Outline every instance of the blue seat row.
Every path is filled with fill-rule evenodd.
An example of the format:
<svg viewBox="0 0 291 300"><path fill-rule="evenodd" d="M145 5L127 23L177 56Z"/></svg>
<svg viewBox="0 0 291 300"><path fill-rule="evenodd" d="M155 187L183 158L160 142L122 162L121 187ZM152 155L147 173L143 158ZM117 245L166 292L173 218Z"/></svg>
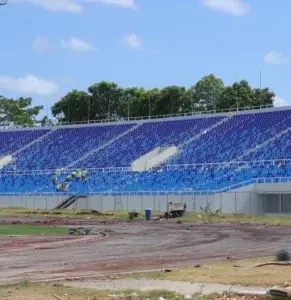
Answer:
<svg viewBox="0 0 291 300"><path fill-rule="evenodd" d="M92 193L109 191L118 192L157 191L213 191L257 178L291 177L291 164L284 159L291 159L291 110L273 110L261 112L252 112L230 115L216 115L168 120L158 120L138 122L127 122L92 125L59 127L47 129L23 129L0 131L0 156L16 153L16 173L31 170L48 170L52 171L70 165L74 168L88 168L88 182L74 182L69 186L70 192ZM50 172L46 175L7 175L7 171L12 169L12 163L1 170L0 192L6 193L41 192L55 192L55 185L51 183ZM164 164L151 171L143 172L104 172L90 169L116 167L130 167L131 163L143 155L158 147L175 146L179 147L178 153ZM227 164L221 165L212 163L231 162L234 161L247 161L247 164ZM255 161L275 160L279 158L282 162L275 162L255 163ZM174 165L180 165L175 170ZM211 163L211 165L197 165Z"/></svg>

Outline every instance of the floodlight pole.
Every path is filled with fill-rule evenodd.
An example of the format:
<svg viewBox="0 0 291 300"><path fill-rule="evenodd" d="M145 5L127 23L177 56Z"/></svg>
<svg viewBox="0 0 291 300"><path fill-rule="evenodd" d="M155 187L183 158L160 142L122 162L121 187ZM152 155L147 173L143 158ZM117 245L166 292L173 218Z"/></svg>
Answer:
<svg viewBox="0 0 291 300"><path fill-rule="evenodd" d="M262 70L260 70L260 105L263 105L262 100Z"/></svg>
<svg viewBox="0 0 291 300"><path fill-rule="evenodd" d="M237 77L236 73L234 74L236 87L235 86L236 95L236 99L237 111L238 109L238 98L237 83Z"/></svg>

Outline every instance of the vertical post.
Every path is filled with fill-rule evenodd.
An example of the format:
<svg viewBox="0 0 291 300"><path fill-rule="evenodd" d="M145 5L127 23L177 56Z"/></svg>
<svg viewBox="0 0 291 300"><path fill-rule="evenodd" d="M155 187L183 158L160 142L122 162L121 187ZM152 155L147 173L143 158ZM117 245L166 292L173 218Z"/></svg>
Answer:
<svg viewBox="0 0 291 300"><path fill-rule="evenodd" d="M66 123L70 123L70 107L69 106L70 104L68 99L68 108L67 108L68 122Z"/></svg>
<svg viewBox="0 0 291 300"><path fill-rule="evenodd" d="M251 206L252 202L251 204L252 200L252 192L249 192L250 195L249 200L249 214L252 214L252 204Z"/></svg>
<svg viewBox="0 0 291 300"><path fill-rule="evenodd" d="M90 99L91 99L89 95L88 100L88 125L90 122L90 108L91 110L90 103Z"/></svg>
<svg viewBox="0 0 291 300"><path fill-rule="evenodd" d="M128 95L127 107L128 105L127 110L127 115L128 115L127 119L129 120L130 116L130 98Z"/></svg>
<svg viewBox="0 0 291 300"><path fill-rule="evenodd" d="M262 100L262 70L260 70L260 105L263 105Z"/></svg>
<svg viewBox="0 0 291 300"><path fill-rule="evenodd" d="M208 208L209 201L208 200L208 191L206 194L206 207Z"/></svg>
<svg viewBox="0 0 291 300"><path fill-rule="evenodd" d="M193 116L193 97L194 93L191 92L191 110Z"/></svg>
<svg viewBox="0 0 291 300"><path fill-rule="evenodd" d="M237 83L237 76L235 73L235 86L236 96L236 100L237 112L238 110L238 98Z"/></svg>
<svg viewBox="0 0 291 300"><path fill-rule="evenodd" d="M235 213L237 213L237 192L235 192Z"/></svg>
<svg viewBox="0 0 291 300"><path fill-rule="evenodd" d="M150 120L151 116L151 97L149 93L149 98L148 103L149 101L148 106L149 110L148 113L148 117Z"/></svg>
<svg viewBox="0 0 291 300"><path fill-rule="evenodd" d="M108 120L110 120L110 92L109 90L108 104Z"/></svg>

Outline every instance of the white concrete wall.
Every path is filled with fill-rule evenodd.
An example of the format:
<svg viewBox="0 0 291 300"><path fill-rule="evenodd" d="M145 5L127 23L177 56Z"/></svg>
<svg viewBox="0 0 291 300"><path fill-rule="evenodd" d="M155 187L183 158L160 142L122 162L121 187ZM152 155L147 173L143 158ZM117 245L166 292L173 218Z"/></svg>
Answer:
<svg viewBox="0 0 291 300"><path fill-rule="evenodd" d="M177 151L178 151L176 146L173 146L169 147L158 147L142 156L136 160L131 164L131 170L134 171L146 171L151 169L155 166L160 164L164 162L177 153Z"/></svg>
<svg viewBox="0 0 291 300"><path fill-rule="evenodd" d="M12 160L12 156L11 155L7 155L0 158L0 167L3 167L9 164Z"/></svg>
<svg viewBox="0 0 291 300"><path fill-rule="evenodd" d="M163 212L167 211L168 202L173 202L186 203L187 207L187 211L200 211L204 209L209 202L212 211L222 208L222 212L229 213L239 213L262 214L264 213L264 195L257 195L251 191L235 191L237 192L224 193L213 195L152 195L108 196L90 196L84 199L83 198L79 199L67 209L93 209L101 211L120 211L118 210L130 211L134 209L139 210L151 209L155 211ZM24 196L0 196L0 207L20 207L38 209L52 209L66 198L63 197Z"/></svg>

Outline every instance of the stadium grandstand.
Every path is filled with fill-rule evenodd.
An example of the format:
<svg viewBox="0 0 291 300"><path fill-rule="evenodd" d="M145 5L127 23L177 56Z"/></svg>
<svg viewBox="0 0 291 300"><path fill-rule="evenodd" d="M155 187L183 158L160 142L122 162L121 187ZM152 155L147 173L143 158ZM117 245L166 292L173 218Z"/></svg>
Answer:
<svg viewBox="0 0 291 300"><path fill-rule="evenodd" d="M158 119L120 121L104 123L31 128L4 128L0 130L1 172L0 190L1 196L0 203L10 201L9 196L13 198L34 197L34 206L38 207L35 197L63 197L64 201L71 199L70 205L79 197L87 198L87 208L89 197L99 197L114 196L114 205L122 202L122 196L130 197L145 196L150 200L141 205L133 203L132 207L143 208L147 205L154 206L155 197L183 196L193 209L191 202L195 197L207 195L207 201L218 199L223 193L242 190L257 195L251 201L248 197L248 212L260 213L273 212L291 212L291 199L288 193L291 174L291 107L266 109ZM282 186L276 189L276 184L285 184L286 192L282 198ZM258 189L254 192L255 184L263 184L264 188L263 192ZM246 204L241 200L242 208L235 207L235 211L244 211ZM65 190L58 188L59 182L66 182ZM272 191L265 185L272 184ZM250 207L255 202L255 210ZM81 172L78 180L77 172Z"/></svg>

